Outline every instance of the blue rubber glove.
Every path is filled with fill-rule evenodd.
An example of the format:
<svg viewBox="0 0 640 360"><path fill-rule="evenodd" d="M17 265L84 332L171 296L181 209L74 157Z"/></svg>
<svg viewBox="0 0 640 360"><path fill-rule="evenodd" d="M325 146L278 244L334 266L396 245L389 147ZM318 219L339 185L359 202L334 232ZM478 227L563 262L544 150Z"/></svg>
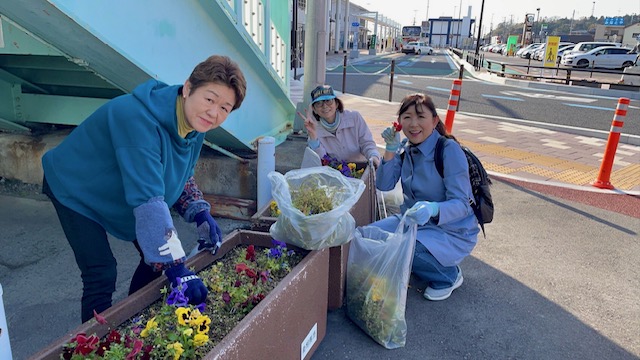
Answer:
<svg viewBox="0 0 640 360"><path fill-rule="evenodd" d="M385 150L391 152L396 152L400 146L400 132L395 131L394 127L388 127L383 131L381 135L384 140L386 144Z"/></svg>
<svg viewBox="0 0 640 360"><path fill-rule="evenodd" d="M407 219L409 223L414 223L422 226L428 222L430 218L438 215L439 211L439 206L437 202L421 201L417 201L411 208L407 210L405 214Z"/></svg>
<svg viewBox="0 0 640 360"><path fill-rule="evenodd" d="M188 298L188 303L194 305L198 305L205 302L208 292L206 287L200 278L191 271L187 269L183 263L179 263L170 267L165 270L165 275L170 281L173 288L178 287L181 283L184 295Z"/></svg>
<svg viewBox="0 0 640 360"><path fill-rule="evenodd" d="M198 250L207 249L213 254L215 255L221 245L222 239L222 234L221 230L209 212L205 210L196 214L194 218L196 222L199 237L198 242Z"/></svg>

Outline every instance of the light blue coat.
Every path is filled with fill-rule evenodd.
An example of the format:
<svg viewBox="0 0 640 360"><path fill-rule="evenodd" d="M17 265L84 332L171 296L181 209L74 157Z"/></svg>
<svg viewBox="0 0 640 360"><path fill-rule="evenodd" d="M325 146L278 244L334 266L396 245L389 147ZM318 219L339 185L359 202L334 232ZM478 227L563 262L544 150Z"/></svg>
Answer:
<svg viewBox="0 0 640 360"><path fill-rule="evenodd" d="M435 129L426 140L417 146L406 146L404 156L398 154L388 162L383 160L376 173L376 186L379 190L388 191L394 188L400 178L405 202L401 206L402 213L419 201L425 200L439 203L439 216L431 219L427 224L418 227L417 239L426 247L443 266L455 266L470 254L476 244L479 227L470 203L473 198L469 177L466 157L458 144L451 140L446 142L443 151L443 160L444 178L439 175L435 166L435 146L440 135ZM395 232L400 219L397 215L371 224L390 232Z"/></svg>

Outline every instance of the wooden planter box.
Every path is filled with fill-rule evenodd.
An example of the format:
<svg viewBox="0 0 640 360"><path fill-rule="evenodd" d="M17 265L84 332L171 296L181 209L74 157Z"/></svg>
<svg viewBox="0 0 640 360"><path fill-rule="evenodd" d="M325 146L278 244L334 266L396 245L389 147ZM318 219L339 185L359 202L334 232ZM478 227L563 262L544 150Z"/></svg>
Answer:
<svg viewBox="0 0 640 360"><path fill-rule="evenodd" d="M343 304L346 287L346 271L348 256L349 243L343 245L329 248L329 276L327 309L332 310L341 308ZM376 207L377 203L375 185L375 170L367 166L364 171L361 179L365 182L366 188L360 198L349 212L354 218L356 222L356 226L362 226L367 225L375 221L376 217ZM251 217L251 226L253 230L268 232L270 227L277 219L277 217L271 217L269 204L267 204ZM357 164L357 169L364 167L364 164Z"/></svg>
<svg viewBox="0 0 640 360"><path fill-rule="evenodd" d="M328 265L329 251L325 250L311 251L253 310L203 359L250 359L256 357L278 359L310 359L326 334L328 274ZM59 359L63 345L78 333L95 334L101 337L108 333L110 326L115 327L124 322L160 298L160 290L169 283L164 275L102 313L109 325L100 325L93 319L81 325L33 356L32 359ZM197 273L240 244L272 247L271 236L267 233L244 230L237 230L226 236L216 257L207 252L202 252L187 261L187 266L195 268Z"/></svg>

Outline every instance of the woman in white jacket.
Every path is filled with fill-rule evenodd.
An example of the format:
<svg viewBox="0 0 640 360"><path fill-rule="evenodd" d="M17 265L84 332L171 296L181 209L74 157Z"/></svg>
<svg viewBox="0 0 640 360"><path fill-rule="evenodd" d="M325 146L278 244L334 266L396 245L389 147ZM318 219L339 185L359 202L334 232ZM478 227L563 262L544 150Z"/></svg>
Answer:
<svg viewBox="0 0 640 360"><path fill-rule="evenodd" d="M305 126L309 135L308 140L308 146L321 158L327 154L336 159L351 162L364 162L371 160L376 167L380 164L380 155L367 124L359 112L345 110L342 101L336 97L331 86L327 85L320 85L311 92L311 104L306 114Z"/></svg>

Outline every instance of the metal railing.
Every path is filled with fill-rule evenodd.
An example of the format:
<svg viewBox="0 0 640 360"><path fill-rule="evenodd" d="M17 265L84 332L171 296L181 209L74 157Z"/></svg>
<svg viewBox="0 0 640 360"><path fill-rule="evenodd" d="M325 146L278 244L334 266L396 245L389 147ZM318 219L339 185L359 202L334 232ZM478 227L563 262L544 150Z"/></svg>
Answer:
<svg viewBox="0 0 640 360"><path fill-rule="evenodd" d="M531 65L531 59L525 64L518 64L486 59L483 54L476 56L473 52L466 55L466 61L474 65L476 71L486 68L487 72L494 74L500 77L506 77L519 78L529 80L547 80L553 82L563 83L567 85L575 85L599 87L606 84L611 89L615 89L633 91L640 91L640 85L625 84L622 80L624 76L635 80L631 82L635 84L640 83L640 73L636 73L626 72L622 70L614 70L600 69L596 68L597 64L592 62L589 68L577 68L561 67L558 62L555 67L547 67L539 65ZM611 75L620 75L620 80L616 81L607 79L598 79L593 77L604 74Z"/></svg>

